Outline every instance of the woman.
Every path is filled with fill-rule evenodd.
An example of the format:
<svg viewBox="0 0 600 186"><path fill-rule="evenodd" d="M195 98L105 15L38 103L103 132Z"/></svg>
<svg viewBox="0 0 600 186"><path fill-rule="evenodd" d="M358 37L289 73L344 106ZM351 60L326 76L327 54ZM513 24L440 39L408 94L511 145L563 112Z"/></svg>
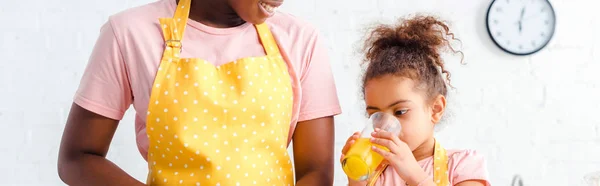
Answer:
<svg viewBox="0 0 600 186"><path fill-rule="evenodd" d="M136 132L139 151L148 163L149 171L146 183L150 185L169 185L173 184L194 185L331 185L333 181L333 116L341 113L325 47L314 28L290 15L276 12L282 1L251 0L161 0L160 1L125 11L111 17L103 27L76 95L63 136L58 163L61 180L70 185L144 185L105 158L111 140L120 119L132 103L136 111ZM294 140L295 184L291 162L286 150L290 140Z"/></svg>

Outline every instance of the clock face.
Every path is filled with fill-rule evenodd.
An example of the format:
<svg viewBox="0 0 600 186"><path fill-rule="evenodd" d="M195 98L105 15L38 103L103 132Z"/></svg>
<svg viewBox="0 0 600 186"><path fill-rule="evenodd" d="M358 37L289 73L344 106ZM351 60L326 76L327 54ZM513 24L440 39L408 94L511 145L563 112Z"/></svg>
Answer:
<svg viewBox="0 0 600 186"><path fill-rule="evenodd" d="M487 20L487 28L490 36L497 45L506 52L517 55L526 55L534 53L540 50L546 46L553 36L556 22L554 11L550 3L546 0L494 0L488 9Z"/></svg>

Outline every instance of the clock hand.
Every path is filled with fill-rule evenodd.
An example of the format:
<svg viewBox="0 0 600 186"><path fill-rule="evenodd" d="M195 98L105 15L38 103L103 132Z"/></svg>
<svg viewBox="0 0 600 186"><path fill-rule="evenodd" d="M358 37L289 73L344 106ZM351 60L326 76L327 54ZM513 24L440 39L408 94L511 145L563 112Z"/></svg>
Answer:
<svg viewBox="0 0 600 186"><path fill-rule="evenodd" d="M524 6L521 10L520 16L520 20L522 20L524 16L525 12L525 8Z"/></svg>
<svg viewBox="0 0 600 186"><path fill-rule="evenodd" d="M523 32L522 31L522 23L525 11L525 7L524 6L521 10L520 18L519 19L518 23L519 33Z"/></svg>

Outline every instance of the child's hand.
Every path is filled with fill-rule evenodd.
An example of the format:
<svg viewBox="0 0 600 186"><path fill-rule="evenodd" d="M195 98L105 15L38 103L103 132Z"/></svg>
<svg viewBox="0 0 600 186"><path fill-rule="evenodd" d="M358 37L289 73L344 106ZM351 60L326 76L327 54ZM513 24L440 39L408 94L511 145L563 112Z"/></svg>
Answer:
<svg viewBox="0 0 600 186"><path fill-rule="evenodd" d="M356 141L360 136L360 132L355 132L352 136L348 138L345 145L342 150L342 154L340 158L340 164L344 158L346 154L350 148ZM362 186L366 185L366 181L361 181L363 182L358 181L348 178L349 186Z"/></svg>
<svg viewBox="0 0 600 186"><path fill-rule="evenodd" d="M372 134L371 142L375 144L380 145L389 149L391 151L386 151L383 149L373 146L372 150L381 155L388 161L390 166L394 168L402 179L406 181L410 185L417 185L427 177L427 176L418 163L414 157L411 150L407 144L399 139L397 136L390 132L382 130L376 129Z"/></svg>
<svg viewBox="0 0 600 186"><path fill-rule="evenodd" d="M360 136L361 135L360 132L354 132L353 135L348 138L345 145L342 150L342 155L340 159L340 163L342 161L345 155L348 151L350 148L356 141Z"/></svg>

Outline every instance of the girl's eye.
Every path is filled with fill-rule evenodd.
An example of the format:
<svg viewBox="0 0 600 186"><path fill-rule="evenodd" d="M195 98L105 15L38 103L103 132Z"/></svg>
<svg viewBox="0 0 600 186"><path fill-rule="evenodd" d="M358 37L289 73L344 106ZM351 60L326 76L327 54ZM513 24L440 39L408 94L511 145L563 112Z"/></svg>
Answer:
<svg viewBox="0 0 600 186"><path fill-rule="evenodd" d="M394 114L398 116L401 115L405 114L408 110L398 110L397 112L396 110Z"/></svg>

